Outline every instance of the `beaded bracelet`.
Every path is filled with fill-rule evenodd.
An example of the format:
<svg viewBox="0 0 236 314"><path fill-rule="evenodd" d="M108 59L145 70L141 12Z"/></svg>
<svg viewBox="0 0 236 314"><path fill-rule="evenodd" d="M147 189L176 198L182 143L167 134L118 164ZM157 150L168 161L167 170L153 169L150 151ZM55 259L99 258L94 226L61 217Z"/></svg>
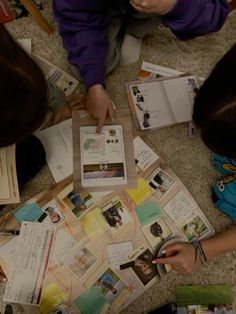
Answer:
<svg viewBox="0 0 236 314"><path fill-rule="evenodd" d="M206 262L207 260L207 258L203 249L200 241L196 241L192 242L193 247L194 245L195 251L195 265L197 261L197 258L198 256L202 264Z"/></svg>

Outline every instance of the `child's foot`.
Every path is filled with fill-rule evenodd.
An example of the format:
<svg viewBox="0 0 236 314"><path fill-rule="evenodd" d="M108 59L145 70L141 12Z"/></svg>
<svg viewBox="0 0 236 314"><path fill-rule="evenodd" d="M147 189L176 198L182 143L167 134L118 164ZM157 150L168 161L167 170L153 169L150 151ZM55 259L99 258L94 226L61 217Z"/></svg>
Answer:
<svg viewBox="0 0 236 314"><path fill-rule="evenodd" d="M212 194L212 199L217 209L218 209L228 215L231 219L236 219L236 175L229 175L223 178L213 185Z"/></svg>
<svg viewBox="0 0 236 314"><path fill-rule="evenodd" d="M142 39L137 38L126 34L123 41L121 48L121 53L120 64L123 65L127 65L136 62L139 58L141 51L141 49Z"/></svg>
<svg viewBox="0 0 236 314"><path fill-rule="evenodd" d="M217 154L213 154L212 157L212 163L215 169L222 173L227 175L230 174L236 174L236 161L233 159L228 158Z"/></svg>

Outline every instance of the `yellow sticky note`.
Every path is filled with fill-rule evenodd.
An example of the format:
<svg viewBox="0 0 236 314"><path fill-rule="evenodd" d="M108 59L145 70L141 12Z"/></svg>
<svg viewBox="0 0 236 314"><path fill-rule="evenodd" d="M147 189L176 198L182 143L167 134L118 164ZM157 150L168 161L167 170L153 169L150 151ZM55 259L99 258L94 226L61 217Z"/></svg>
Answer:
<svg viewBox="0 0 236 314"><path fill-rule="evenodd" d="M95 208L95 209L91 211L87 214L81 218L81 224L84 231L90 240L91 239L94 238L93 237L98 235L105 231L106 227L106 223L105 222L101 215L101 213L99 208Z"/></svg>
<svg viewBox="0 0 236 314"><path fill-rule="evenodd" d="M43 289L42 296L42 298L40 306L40 311L42 314L46 314L53 310L55 308L64 301L66 300L66 296L58 286L56 283L52 283Z"/></svg>
<svg viewBox="0 0 236 314"><path fill-rule="evenodd" d="M144 178L138 178L137 183L137 188L135 189L128 189L126 190L129 195L137 205L141 203L149 197L151 196L152 192L151 188L148 183Z"/></svg>

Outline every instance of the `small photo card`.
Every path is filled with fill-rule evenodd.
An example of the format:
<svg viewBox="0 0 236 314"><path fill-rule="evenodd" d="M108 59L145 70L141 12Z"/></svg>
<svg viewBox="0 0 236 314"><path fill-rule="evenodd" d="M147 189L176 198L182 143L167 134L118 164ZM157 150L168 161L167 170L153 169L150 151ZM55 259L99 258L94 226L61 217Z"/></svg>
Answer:
<svg viewBox="0 0 236 314"><path fill-rule="evenodd" d="M57 225L61 223L65 218L62 212L60 207L56 201L56 200L53 199L53 200L49 202L45 205L42 207L41 207L43 211L43 215L37 220L43 224L48 225Z"/></svg>
<svg viewBox="0 0 236 314"><path fill-rule="evenodd" d="M73 273L80 279L83 275L84 276L87 271L93 266L97 259L96 258L84 245L77 245L72 248L72 249L63 260L63 264Z"/></svg>
<svg viewBox="0 0 236 314"><path fill-rule="evenodd" d="M155 192L155 194L158 198L162 198L170 189L174 184L175 182L175 180L171 177L163 170L161 168L157 168L151 175L148 179L148 182L151 187Z"/></svg>
<svg viewBox="0 0 236 314"><path fill-rule="evenodd" d="M171 230L163 218L161 218L151 223L141 227L141 229L144 235L150 244L152 248L153 248L161 242L165 240L170 236L172 235L172 231Z"/></svg>
<svg viewBox="0 0 236 314"><path fill-rule="evenodd" d="M193 217L189 220L181 227L181 231L190 242L194 240L198 239L208 232L209 230L207 226L205 224L200 217L200 216L197 215Z"/></svg>
<svg viewBox="0 0 236 314"><path fill-rule="evenodd" d="M143 285L144 286L148 285L150 282L159 276L159 274L156 265L152 263L152 260L156 258L148 248L141 247L133 255L129 257L130 261L133 261L131 267L134 272Z"/></svg>
<svg viewBox="0 0 236 314"><path fill-rule="evenodd" d="M76 217L80 217L83 214L90 208L91 208L93 204L93 200L92 195L87 192L84 191L80 192L76 192L72 190L72 183L71 185L71 190L64 196L62 200L66 205L72 212Z"/></svg>
<svg viewBox="0 0 236 314"><path fill-rule="evenodd" d="M102 207L102 214L106 221L109 229L113 234L119 231L132 220L128 212L128 210L122 202L120 198L117 196L112 199Z"/></svg>
<svg viewBox="0 0 236 314"><path fill-rule="evenodd" d="M103 264L97 269L95 274L84 284L89 290L83 295L78 298L75 302L81 311L84 308L91 308L91 304L95 304L97 305L96 309L101 308L101 311L95 313L103 313L104 305L107 310L108 306L115 314L128 297L129 295L128 287L117 273L107 265ZM92 312L85 312L88 313L94 313Z"/></svg>

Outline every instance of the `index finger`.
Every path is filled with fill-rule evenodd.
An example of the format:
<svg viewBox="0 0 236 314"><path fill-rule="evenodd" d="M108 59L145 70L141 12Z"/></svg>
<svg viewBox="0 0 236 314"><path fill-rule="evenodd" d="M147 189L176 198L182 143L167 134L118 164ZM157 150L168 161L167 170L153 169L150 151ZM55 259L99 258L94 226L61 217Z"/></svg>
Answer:
<svg viewBox="0 0 236 314"><path fill-rule="evenodd" d="M172 264L176 263L177 260L175 256L171 256L171 257L158 258L153 260L152 263L155 264L168 264L172 265Z"/></svg>
<svg viewBox="0 0 236 314"><path fill-rule="evenodd" d="M105 120L105 115L104 117L100 117L98 118L97 131L96 129L97 134L100 134L102 130L103 125Z"/></svg>

